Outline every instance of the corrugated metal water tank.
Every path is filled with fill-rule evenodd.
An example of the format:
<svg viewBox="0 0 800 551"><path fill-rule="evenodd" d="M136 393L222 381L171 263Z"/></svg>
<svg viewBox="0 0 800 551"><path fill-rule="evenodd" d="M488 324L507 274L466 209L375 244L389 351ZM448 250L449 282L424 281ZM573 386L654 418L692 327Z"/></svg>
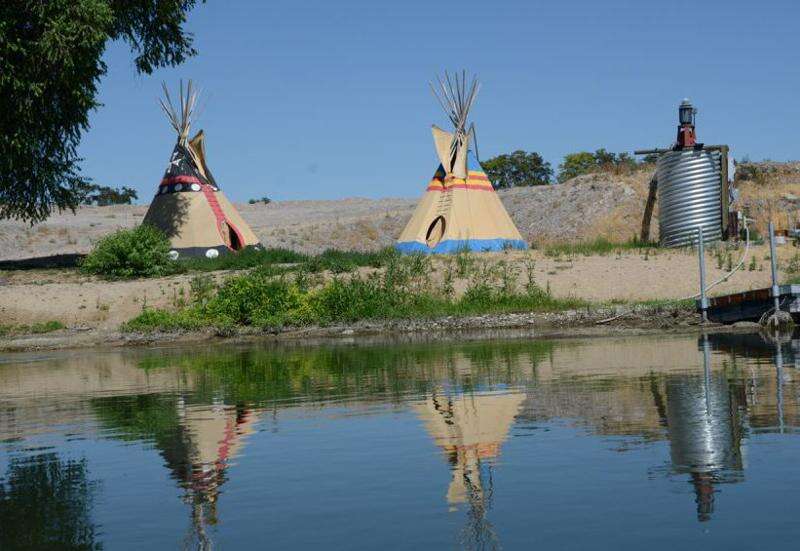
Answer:
<svg viewBox="0 0 800 551"><path fill-rule="evenodd" d="M720 151L696 150L689 149L662 153L658 160L657 169L660 240L662 246L675 247L690 245L696 242L698 225L703 227L704 242L713 242L722 239L720 159Z"/></svg>

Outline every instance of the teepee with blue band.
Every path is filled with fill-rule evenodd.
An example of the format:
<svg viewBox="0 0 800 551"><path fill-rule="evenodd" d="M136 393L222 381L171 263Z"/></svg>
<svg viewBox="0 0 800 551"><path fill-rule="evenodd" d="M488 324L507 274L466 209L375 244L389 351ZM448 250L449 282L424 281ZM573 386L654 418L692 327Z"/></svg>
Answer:
<svg viewBox="0 0 800 551"><path fill-rule="evenodd" d="M432 129L434 142L440 164L428 186L426 192L398 241L395 248L402 253L456 253L462 251L498 251L508 249L526 249L527 245L506 211L478 160L474 125L467 126L467 116L479 89L478 81L474 77L468 85L465 72L452 78L446 72L444 79L437 79L438 88L432 85L433 91L454 126L454 132L450 133L434 125Z"/></svg>

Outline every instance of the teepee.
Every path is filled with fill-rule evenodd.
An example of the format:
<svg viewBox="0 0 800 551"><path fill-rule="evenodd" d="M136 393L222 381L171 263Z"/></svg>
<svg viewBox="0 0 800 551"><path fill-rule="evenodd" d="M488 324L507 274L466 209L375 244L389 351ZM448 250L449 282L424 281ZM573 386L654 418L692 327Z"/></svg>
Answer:
<svg viewBox="0 0 800 551"><path fill-rule="evenodd" d="M190 125L196 112L198 94L190 80L185 90L181 81L179 106L173 105L167 87L163 85L165 97L160 104L178 135L178 139L166 170L153 200L143 221L162 230L170 240L172 249L169 254L174 258L189 256L205 256L210 258L249 247L260 248L260 242L248 225L220 190L207 165L203 130L199 131L193 138L189 138Z"/></svg>
<svg viewBox="0 0 800 551"><path fill-rule="evenodd" d="M440 164L428 186L426 192L399 238L396 249L404 253L453 253L461 251L492 251L528 248L498 197L490 181L478 162L474 124L467 127L467 117L479 89L476 77L468 85L466 72L451 78L446 72L444 79L438 78L438 88L431 84L434 94L447 114L454 128L452 134L433 125L433 139Z"/></svg>

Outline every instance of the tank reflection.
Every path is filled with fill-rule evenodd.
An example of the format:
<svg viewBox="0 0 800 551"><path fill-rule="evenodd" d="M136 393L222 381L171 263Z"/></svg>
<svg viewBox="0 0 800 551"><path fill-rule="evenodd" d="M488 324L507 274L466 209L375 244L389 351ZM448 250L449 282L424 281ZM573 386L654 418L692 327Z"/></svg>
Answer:
<svg viewBox="0 0 800 551"><path fill-rule="evenodd" d="M670 458L673 471L677 473L688 474L695 491L698 521L706 521L710 519L714 509L715 494L720 483L743 481L742 439L745 429L741 412L746 409L745 387L736 380L729 381L725 374L711 371L710 345L705 337L702 341L704 371L702 377L696 376L668 377L665 383L666 395L665 419L670 445Z"/></svg>

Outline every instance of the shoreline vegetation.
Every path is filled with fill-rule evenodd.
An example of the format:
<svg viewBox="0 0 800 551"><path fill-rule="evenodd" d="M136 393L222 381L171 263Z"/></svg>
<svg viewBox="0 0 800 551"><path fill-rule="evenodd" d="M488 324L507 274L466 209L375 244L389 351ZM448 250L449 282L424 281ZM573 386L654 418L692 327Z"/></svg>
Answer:
<svg viewBox="0 0 800 551"><path fill-rule="evenodd" d="M401 255L389 247L375 252L328 250L314 256L284 248L247 250L213 259L199 258L170 261L168 240L151 227L141 226L107 235L74 269L61 271L80 286L83 281L107 290L138 286L150 280L158 286L160 297L142 293L112 325L82 325L53 321L33 324L18 316L16 325L0 327L2 350L104 345L104 336L115 345L199 340L210 337L324 338L359 334L384 335L417 333L432 338L446 338L443 332L519 329L541 335L575 328L577 333L612 334L621 330L694 330L701 325L692 300L679 300L621 299L580 296L596 271L587 271L588 280L576 279L572 291L553 293L549 286L571 271L574 263L615 265L627 258L646 269L631 284L652 273L647 266L664 255L666 262L696 253L660 249L653 243L636 241L615 242L604 238L566 244L545 244L531 252L510 251L488 254L463 252L453 255ZM726 269L731 251L711 249L707 262ZM98 295L95 309L100 320L110 311L107 301ZM785 276L797 273L800 259L784 265ZM628 282L629 271L617 275ZM669 297L674 291L654 295ZM31 335L26 345L23 335Z"/></svg>
<svg viewBox="0 0 800 551"><path fill-rule="evenodd" d="M191 278L189 295L174 310L148 309L122 326L123 331L195 330L209 327L224 331L237 327L252 327L267 331L374 320L431 319L443 317L526 312L552 312L591 307L587 301L574 298L555 298L549 290L540 287L533 276L533 261L528 265L527 278L521 289L518 285L519 274L516 266L504 260L491 263L467 253L436 261L444 264L435 268L433 258L421 255L400 256L392 251L387 250L372 254L329 251L316 257L295 258L296 263L263 263L227 278L218 286L209 275L199 274ZM233 260L241 265L271 257L275 252L266 251ZM456 278L469 280L460 296L456 292Z"/></svg>
<svg viewBox="0 0 800 551"><path fill-rule="evenodd" d="M82 271L111 279L160 276L172 273L195 273L189 283L189 292L176 297L171 309L142 307L141 313L121 326L122 332L189 331L212 329L224 334L243 327L272 332L308 327L378 320L431 320L436 318L518 313L557 312L604 307L578 298L553 296L549 287L542 288L536 280L534 259L527 255L521 266L504 259L492 263L480 255L465 251L452 256L401 255L391 248L372 253L329 250L315 257L283 249L248 250L212 259L199 258L174 262L168 258L169 242L153 228L143 225L132 230L121 230L103 239L81 264ZM653 244L636 242L615 244L603 239L581 244L544 250L547 256L607 254L624 249L650 248ZM221 270L240 271L219 283L207 273Z"/></svg>

